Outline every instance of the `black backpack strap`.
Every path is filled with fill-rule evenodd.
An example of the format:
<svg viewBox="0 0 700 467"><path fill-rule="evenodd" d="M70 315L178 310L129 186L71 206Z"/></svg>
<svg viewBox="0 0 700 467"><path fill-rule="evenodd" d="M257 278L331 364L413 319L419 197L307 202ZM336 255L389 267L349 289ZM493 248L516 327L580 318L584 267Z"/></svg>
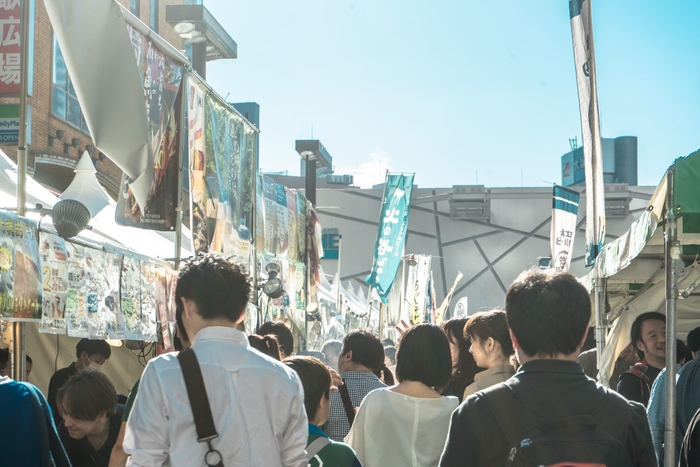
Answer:
<svg viewBox="0 0 700 467"><path fill-rule="evenodd" d="M350 425L352 427L355 417L355 413L346 383L343 378L343 384L338 387L338 388L347 418Z"/></svg>
<svg viewBox="0 0 700 467"><path fill-rule="evenodd" d="M200 442L206 442L208 446L208 451L205 455L205 463L211 467L223 467L223 459L219 451L215 450L212 444L212 440L218 437L200 367L193 349L189 348L178 353L178 360L181 367L190 404L192 409L198 440Z"/></svg>
<svg viewBox="0 0 700 467"><path fill-rule="evenodd" d="M478 394L484 401L496 420L501 430L504 434L511 448L520 443L522 435L528 430L522 423L523 418L518 415L519 411L515 395L512 390L507 384L493 386Z"/></svg>

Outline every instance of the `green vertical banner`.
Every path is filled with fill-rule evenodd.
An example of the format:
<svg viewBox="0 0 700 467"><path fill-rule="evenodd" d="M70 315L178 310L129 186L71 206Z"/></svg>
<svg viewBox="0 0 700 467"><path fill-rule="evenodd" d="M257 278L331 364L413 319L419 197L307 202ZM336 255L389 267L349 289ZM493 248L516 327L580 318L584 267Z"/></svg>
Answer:
<svg viewBox="0 0 700 467"><path fill-rule="evenodd" d="M409 221L410 207L414 175L398 174L388 174L385 184L385 188L379 222L379 227L372 269L370 275L364 280L370 287L374 287L383 303L387 303L388 295L400 265Z"/></svg>

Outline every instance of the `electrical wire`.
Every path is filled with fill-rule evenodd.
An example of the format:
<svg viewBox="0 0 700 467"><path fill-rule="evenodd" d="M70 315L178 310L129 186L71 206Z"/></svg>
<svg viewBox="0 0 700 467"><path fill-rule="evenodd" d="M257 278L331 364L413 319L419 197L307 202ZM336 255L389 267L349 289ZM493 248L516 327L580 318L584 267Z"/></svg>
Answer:
<svg viewBox="0 0 700 467"><path fill-rule="evenodd" d="M56 337L57 343L57 348L54 366L54 374L57 370L57 363L59 355L60 349L60 343L59 336L57 333Z"/></svg>

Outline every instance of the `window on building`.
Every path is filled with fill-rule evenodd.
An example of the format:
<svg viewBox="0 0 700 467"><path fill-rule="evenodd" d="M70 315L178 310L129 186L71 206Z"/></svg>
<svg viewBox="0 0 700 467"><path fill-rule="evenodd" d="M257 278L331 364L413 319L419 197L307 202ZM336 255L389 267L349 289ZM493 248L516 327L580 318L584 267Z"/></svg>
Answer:
<svg viewBox="0 0 700 467"><path fill-rule="evenodd" d="M75 91L67 71L66 64L58 43L54 35L53 77L52 101L51 106L53 115L68 122L76 127L89 134Z"/></svg>
<svg viewBox="0 0 700 467"><path fill-rule="evenodd" d="M135 15L140 18L140 0L130 0L130 11Z"/></svg>
<svg viewBox="0 0 700 467"><path fill-rule="evenodd" d="M159 7L159 0L150 0L149 17L149 26L153 31L158 32Z"/></svg>

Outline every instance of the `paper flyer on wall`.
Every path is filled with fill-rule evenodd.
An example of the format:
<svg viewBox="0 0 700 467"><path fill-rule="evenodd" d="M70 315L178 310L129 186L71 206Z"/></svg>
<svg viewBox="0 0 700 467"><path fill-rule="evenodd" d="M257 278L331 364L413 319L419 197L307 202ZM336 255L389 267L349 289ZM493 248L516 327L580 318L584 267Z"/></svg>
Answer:
<svg viewBox="0 0 700 467"><path fill-rule="evenodd" d="M157 341L157 317L156 294L156 266L143 260L141 263L141 312L142 336L141 340L150 341Z"/></svg>
<svg viewBox="0 0 700 467"><path fill-rule="evenodd" d="M42 296L41 276L38 246L38 228L34 222L0 211L0 318L9 321L41 321Z"/></svg>
<svg viewBox="0 0 700 467"><path fill-rule="evenodd" d="M65 240L58 236L40 231L39 249L42 274L42 289L43 293L42 306L42 317L38 332L52 334L67 334L66 311L69 286L67 253Z"/></svg>
<svg viewBox="0 0 700 467"><path fill-rule="evenodd" d="M66 316L67 332L70 337L83 338L90 338L87 310L87 279L85 247L79 245L71 244L66 250L67 254L68 284L69 285L66 303Z"/></svg>

